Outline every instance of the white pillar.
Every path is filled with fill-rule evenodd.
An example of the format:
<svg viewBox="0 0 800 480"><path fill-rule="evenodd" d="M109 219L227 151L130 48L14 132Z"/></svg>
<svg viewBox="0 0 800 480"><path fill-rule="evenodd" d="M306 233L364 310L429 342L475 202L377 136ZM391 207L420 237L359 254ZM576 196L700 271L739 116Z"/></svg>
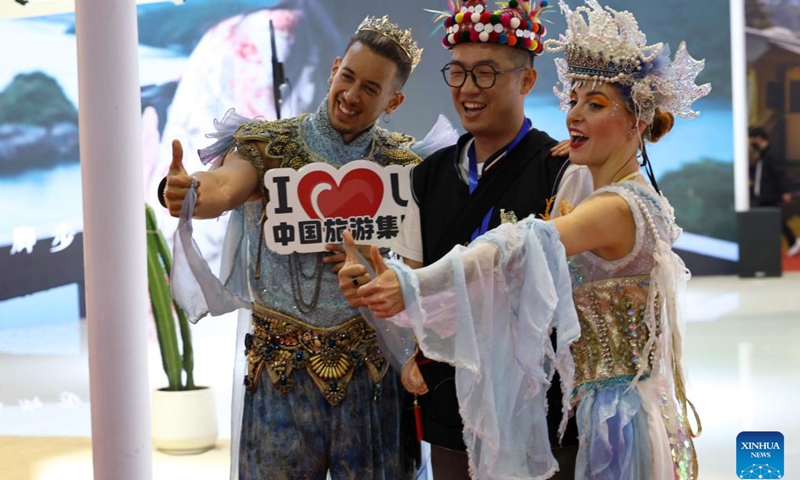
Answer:
<svg viewBox="0 0 800 480"><path fill-rule="evenodd" d="M744 0L730 0L729 5L730 11L732 90L733 122L733 135L735 211L740 212L749 210L749 187L748 132L748 117L747 72L745 35L745 9Z"/></svg>
<svg viewBox="0 0 800 480"><path fill-rule="evenodd" d="M76 0L76 30L78 61L80 145L83 189L84 255L88 332L94 480L146 480L152 478L152 459L147 350L147 308L145 226L141 148L141 108L138 65L138 38L135 0Z"/></svg>

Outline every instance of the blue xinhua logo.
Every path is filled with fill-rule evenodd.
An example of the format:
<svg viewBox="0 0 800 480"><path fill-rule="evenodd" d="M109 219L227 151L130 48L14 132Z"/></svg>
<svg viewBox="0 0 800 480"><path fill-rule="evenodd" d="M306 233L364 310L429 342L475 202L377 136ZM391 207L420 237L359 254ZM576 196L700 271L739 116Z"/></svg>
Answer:
<svg viewBox="0 0 800 480"><path fill-rule="evenodd" d="M779 432L742 432L737 436L736 447L737 454L736 461L737 477L741 479L780 479L784 477L784 435Z"/></svg>

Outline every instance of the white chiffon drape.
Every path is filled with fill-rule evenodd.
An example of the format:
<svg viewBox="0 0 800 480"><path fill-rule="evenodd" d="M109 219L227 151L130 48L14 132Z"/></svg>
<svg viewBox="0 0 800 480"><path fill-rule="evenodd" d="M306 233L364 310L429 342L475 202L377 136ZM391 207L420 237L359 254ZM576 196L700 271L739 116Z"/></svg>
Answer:
<svg viewBox="0 0 800 480"><path fill-rule="evenodd" d="M562 429L565 423L575 367L568 347L579 335L579 327L564 249L555 228L549 223L529 218L515 224L502 225L483 236L468 248L458 246L434 265L413 271L399 262L389 262L400 278L407 310L391 320L398 324L412 327L422 350L429 358L455 365L459 410L465 425L464 439L468 450L471 478L490 479L549 478L558 468L551 452L546 419L546 392L555 371L559 371L565 396ZM554 328L557 333L555 348L550 339Z"/></svg>

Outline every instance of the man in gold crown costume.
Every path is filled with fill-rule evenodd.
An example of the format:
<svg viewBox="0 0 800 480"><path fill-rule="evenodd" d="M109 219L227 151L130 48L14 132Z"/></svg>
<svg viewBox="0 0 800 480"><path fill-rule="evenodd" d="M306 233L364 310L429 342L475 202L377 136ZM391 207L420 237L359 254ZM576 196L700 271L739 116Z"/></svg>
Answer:
<svg viewBox="0 0 800 480"><path fill-rule="evenodd" d="M234 428L232 477L251 479L324 479L393 480L413 477L414 463L406 448L400 422L402 390L397 374L389 365L378 346L375 332L341 296L336 275L327 267L343 260L342 253L281 255L270 250L263 241L263 214L268 197L262 181L267 170L280 167L297 169L312 162L326 162L337 167L365 157L382 165L405 165L419 162L411 137L388 131L376 125L377 118L391 114L405 100L401 89L422 55L408 30L401 30L386 18L367 17L351 38L343 56L334 60L329 79L329 94L314 113L277 121L248 121L230 111L217 126L221 138L214 146L200 152L204 162L219 159L217 168L189 176L182 165L182 149L179 141L173 141L173 159L162 196L172 216L184 215L196 218L214 218L230 210L246 241L247 279L237 291L225 273L224 308L203 289L204 302L182 302L194 322L209 312L216 314L244 306L253 310L249 333L243 338L247 361L240 429ZM185 280L173 277L173 287ZM222 258L235 251L226 249ZM189 280L204 284L200 277Z"/></svg>

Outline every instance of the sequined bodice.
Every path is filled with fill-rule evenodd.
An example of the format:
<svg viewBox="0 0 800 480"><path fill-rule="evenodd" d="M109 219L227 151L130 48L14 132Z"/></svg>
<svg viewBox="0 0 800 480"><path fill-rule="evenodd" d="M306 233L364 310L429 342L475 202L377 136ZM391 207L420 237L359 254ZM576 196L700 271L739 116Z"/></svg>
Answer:
<svg viewBox="0 0 800 480"><path fill-rule="evenodd" d="M640 276L605 280L581 285L574 289L573 294L581 328L581 336L571 347L576 366L575 388L593 382L603 383L629 382L636 374L646 359L642 358L649 335L649 329L645 321L645 316L649 290L649 276ZM653 358L652 351L644 372L648 374Z"/></svg>
<svg viewBox="0 0 800 480"><path fill-rule="evenodd" d="M649 275L654 265L654 254L657 238L672 243L680 231L676 226L668 203L649 187L629 182L604 188L595 194L613 192L626 200L632 211L636 227L636 239L632 251L621 259L610 261L602 259L589 252L577 255L568 260L573 281L573 295L581 325L581 336L571 347L576 363L576 388L582 384L601 385L629 382L644 364L644 375L648 372L652 359L643 358L645 345L651 333L645 321L650 287ZM660 331L659 320L656 316L656 336Z"/></svg>

